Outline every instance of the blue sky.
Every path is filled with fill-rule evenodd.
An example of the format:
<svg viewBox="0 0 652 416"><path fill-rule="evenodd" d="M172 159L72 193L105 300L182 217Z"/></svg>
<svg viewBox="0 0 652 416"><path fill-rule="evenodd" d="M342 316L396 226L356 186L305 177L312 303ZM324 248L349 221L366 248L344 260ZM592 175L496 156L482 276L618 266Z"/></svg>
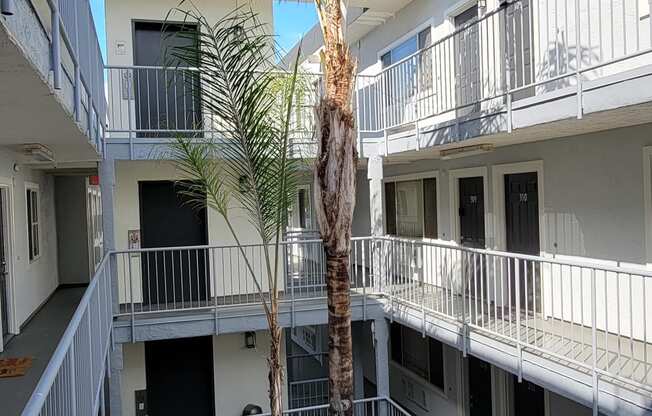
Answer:
<svg viewBox="0 0 652 416"><path fill-rule="evenodd" d="M310 3L297 3L291 2L274 0L274 24L277 40L282 48L287 51L317 22L317 18L314 4ZM90 0L92 12L94 17L98 35L103 54L106 58L105 14L104 13L104 0Z"/></svg>

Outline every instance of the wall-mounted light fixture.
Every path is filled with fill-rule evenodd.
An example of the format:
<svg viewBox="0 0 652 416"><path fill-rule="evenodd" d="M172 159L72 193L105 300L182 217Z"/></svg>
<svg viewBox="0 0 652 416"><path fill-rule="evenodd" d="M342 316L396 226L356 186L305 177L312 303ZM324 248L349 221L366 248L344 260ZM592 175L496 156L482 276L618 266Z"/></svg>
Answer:
<svg viewBox="0 0 652 416"><path fill-rule="evenodd" d="M3 15L10 16L14 14L15 12L14 3L13 5L13 0L0 0L0 13Z"/></svg>
<svg viewBox="0 0 652 416"><path fill-rule="evenodd" d="M256 333L253 331L246 331L244 335L245 343L245 347L249 349L253 349L256 348Z"/></svg>

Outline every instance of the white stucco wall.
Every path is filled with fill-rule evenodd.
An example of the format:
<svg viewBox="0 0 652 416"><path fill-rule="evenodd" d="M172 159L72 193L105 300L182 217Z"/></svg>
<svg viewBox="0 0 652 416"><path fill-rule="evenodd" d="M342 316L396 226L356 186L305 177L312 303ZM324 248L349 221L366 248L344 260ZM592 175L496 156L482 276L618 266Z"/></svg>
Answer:
<svg viewBox="0 0 652 416"><path fill-rule="evenodd" d="M269 350L269 331L257 331L256 336L258 346L254 349L248 349L244 347L244 333L213 336L213 359L216 415L223 416L239 416L247 404L256 404L262 407L264 412L269 412L268 385L268 369L266 360ZM134 391L147 388L145 356L145 343L124 344L123 348L122 393L122 415L127 416L135 416ZM284 407L287 407L287 381L284 379ZM285 344L284 340L281 352L281 362L286 363Z"/></svg>
<svg viewBox="0 0 652 416"><path fill-rule="evenodd" d="M57 250L54 187L54 177L21 165L18 172L12 168L17 161L17 155L9 151L0 151L0 185L4 190L3 197L8 196L8 200L2 201L8 209L4 215L9 271L9 316L11 332L17 333L20 327L55 290L59 282L57 270ZM27 229L26 183L38 186L39 191L40 237L40 256L33 261L29 260Z"/></svg>
<svg viewBox="0 0 652 416"><path fill-rule="evenodd" d="M542 169L539 180L542 215L539 220L541 233L540 244L541 255L614 266L618 265L635 268L645 268L650 261L646 248L646 207L644 201L643 159L644 147L651 145L650 124L580 136L504 147L483 155L451 160L424 160L406 164L385 166L385 177L437 171L439 176L439 239L448 243L453 239L454 223L458 221L457 213L451 211L454 194L450 188L451 171L466 168L486 168L486 244L489 248L504 250L504 222L500 208L501 197L499 191L503 187L502 165L535 161ZM650 284L643 290L642 278L623 275L608 274L606 279L599 271L596 275L597 326L601 329L608 326L609 330L641 339L652 331L651 319L636 319L643 313L645 300L652 296ZM544 310L545 314L560 319L578 322L583 318L586 325L590 324L591 293L590 272L542 266ZM425 255L424 269L430 268ZM553 293L566 293L562 298ZM523 171L534 171L526 166ZM647 320L647 328L642 327Z"/></svg>
<svg viewBox="0 0 652 416"><path fill-rule="evenodd" d="M258 13L259 20L263 23L269 25L270 33L273 33L273 16L271 0L222 0L218 1L206 0L195 0L179 6L180 2L176 0L141 0L137 1L125 0L105 0L107 41L107 62L111 65L133 65L133 21L165 21L168 13L171 9L179 7L188 11L190 7L196 7L206 18L209 23L214 23L238 7L251 5L252 10ZM125 42L124 56L116 53L116 42Z"/></svg>

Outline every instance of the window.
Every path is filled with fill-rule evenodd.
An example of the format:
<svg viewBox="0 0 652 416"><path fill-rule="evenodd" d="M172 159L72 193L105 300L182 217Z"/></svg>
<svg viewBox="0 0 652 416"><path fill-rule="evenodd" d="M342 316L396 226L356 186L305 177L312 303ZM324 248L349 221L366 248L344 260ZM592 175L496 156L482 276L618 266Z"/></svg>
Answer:
<svg viewBox="0 0 652 416"><path fill-rule="evenodd" d="M310 194L308 188L300 188L298 191L298 205L299 227L302 228L310 228L312 223L311 214Z"/></svg>
<svg viewBox="0 0 652 416"><path fill-rule="evenodd" d="M428 337L424 338L421 333L407 327L394 323L391 326L390 352L392 360L403 367L442 390L444 390L444 376L443 343Z"/></svg>
<svg viewBox="0 0 652 416"><path fill-rule="evenodd" d="M409 238L437 238L437 213L436 178L425 178L411 181L385 182L385 189L386 234Z"/></svg>
<svg viewBox="0 0 652 416"><path fill-rule="evenodd" d="M27 206L28 243L29 249L29 260L31 261L38 258L40 254L39 233L39 196L37 188L28 188L26 192Z"/></svg>
<svg viewBox="0 0 652 416"><path fill-rule="evenodd" d="M380 60L383 68L385 68L423 49L427 48L431 43L431 29L430 26L422 30L417 34L409 38L398 45L392 48L381 56Z"/></svg>

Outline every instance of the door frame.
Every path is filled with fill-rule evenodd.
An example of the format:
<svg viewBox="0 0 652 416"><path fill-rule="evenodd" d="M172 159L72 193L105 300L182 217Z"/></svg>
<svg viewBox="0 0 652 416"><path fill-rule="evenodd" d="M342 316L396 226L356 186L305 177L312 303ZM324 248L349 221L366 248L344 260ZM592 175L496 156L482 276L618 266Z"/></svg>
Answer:
<svg viewBox="0 0 652 416"><path fill-rule="evenodd" d="M545 256L546 248L545 214L544 183L544 167L543 160L535 160L531 161L494 165L492 169L493 192L494 232L494 250L506 251L506 218L505 195L505 188L504 179L506 175L513 174L535 172L537 175L537 183L539 222L539 256Z"/></svg>
<svg viewBox="0 0 652 416"><path fill-rule="evenodd" d="M8 314L7 321L9 326L8 331L11 335L19 333L19 329L16 323L15 298L15 282L14 278L15 274L13 256L15 243L14 239L15 233L14 222L14 211L13 207L14 199L14 183L13 178L5 177L0 177L0 191L5 202L5 208L0 217L3 226L4 234L4 243L8 274L7 283L7 308ZM3 351L4 339L0 330L0 351Z"/></svg>
<svg viewBox="0 0 652 416"><path fill-rule="evenodd" d="M645 251L646 261L648 268L652 266L652 146L645 146L643 149L643 183L644 187L643 191L644 199L644 210L645 232Z"/></svg>
<svg viewBox="0 0 652 416"><path fill-rule="evenodd" d="M486 166L474 167L449 170L449 192L451 239L455 245L460 245L460 230L461 228L459 214L459 179L464 178L479 177L483 177L484 207L484 221L485 247L490 247L489 241L492 237L489 210L489 195L488 170Z"/></svg>
<svg viewBox="0 0 652 416"><path fill-rule="evenodd" d="M459 416L470 416L470 367L468 358L462 358L462 369L461 367L462 375L461 379L462 389L462 404L460 407ZM498 370L494 365L486 361L490 367L491 389L491 394L492 402L491 406L493 414L488 416L496 416L502 414L500 406L496 399L498 396L498 376L499 378ZM475 357L477 359L481 358Z"/></svg>

